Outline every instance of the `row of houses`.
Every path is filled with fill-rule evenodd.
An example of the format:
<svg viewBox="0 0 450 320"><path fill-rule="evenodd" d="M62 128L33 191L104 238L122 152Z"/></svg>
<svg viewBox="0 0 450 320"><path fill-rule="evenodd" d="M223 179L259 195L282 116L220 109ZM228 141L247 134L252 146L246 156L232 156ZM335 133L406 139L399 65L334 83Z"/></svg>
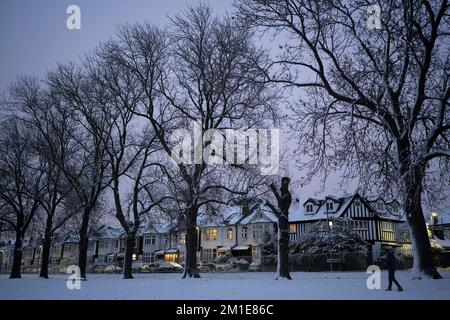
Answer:
<svg viewBox="0 0 450 320"><path fill-rule="evenodd" d="M380 197L363 197L357 193L351 196L316 199L311 198L302 203L297 199L291 206L289 216L291 241L297 239L312 225L320 221L331 221L336 218L349 218L352 222L354 230L362 236L366 241L373 260L378 260L384 246L393 246L400 247L408 245L408 236L398 231L404 230L405 215L398 200L387 202ZM197 244L198 261L214 261L218 256L226 254L255 261L263 258L267 244L273 239L277 229L277 218L263 202L255 201L242 201L232 204L219 214L213 215L201 214L197 222L198 239ZM162 260L183 263L185 254L185 233L179 228L172 228L163 224L147 223L139 229L133 258L137 263L150 263ZM125 236L121 229L108 226L103 226L92 235L88 248L88 264L92 267L119 264L123 261L125 249ZM77 263L78 251L78 239L76 235L69 234L56 239L51 247L50 266L65 266ZM32 239L24 243L23 252L23 268L39 268L42 256L42 247L38 241ZM450 246L450 223L440 220L433 224L432 234L441 245ZM0 247L0 261L3 271L8 270L12 262L12 253L13 245L8 243Z"/></svg>

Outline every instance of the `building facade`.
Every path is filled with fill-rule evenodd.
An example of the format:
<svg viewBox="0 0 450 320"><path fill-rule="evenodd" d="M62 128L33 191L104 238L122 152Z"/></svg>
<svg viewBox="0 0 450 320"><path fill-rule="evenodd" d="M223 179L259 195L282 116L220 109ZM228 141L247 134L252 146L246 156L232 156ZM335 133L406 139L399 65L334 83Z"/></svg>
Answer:
<svg viewBox="0 0 450 320"><path fill-rule="evenodd" d="M342 197L327 197L324 199L307 199L302 205L297 201L292 205L289 216L290 228L290 238L294 240L299 237L312 225L317 222L331 220L335 218L350 218L352 222L354 230L369 244L369 251L372 252L372 258L377 261L380 256L382 247L389 246L399 247L403 245L398 238L398 230L399 226L405 223L404 213L398 201L385 202L381 197L363 197L357 193L352 196Z"/></svg>

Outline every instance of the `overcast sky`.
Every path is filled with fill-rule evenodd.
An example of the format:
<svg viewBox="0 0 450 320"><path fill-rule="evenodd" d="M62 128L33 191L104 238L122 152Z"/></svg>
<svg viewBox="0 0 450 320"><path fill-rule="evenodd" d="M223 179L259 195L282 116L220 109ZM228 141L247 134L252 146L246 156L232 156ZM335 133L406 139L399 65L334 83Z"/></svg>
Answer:
<svg viewBox="0 0 450 320"><path fill-rule="evenodd" d="M41 76L47 71L55 67L57 62L76 61L80 55L90 51L101 41L108 39L114 32L115 25L127 22L149 21L158 24L164 24L168 22L168 16L172 16L178 12L185 9L187 4L196 4L199 0L109 0L105 1L79 0L0 0L0 91L5 90L10 82L14 80L20 74ZM294 192L294 197L300 197L302 201L311 196L319 197L329 193L340 197L344 192L337 187L337 179L331 178L328 183L325 192L318 192L321 184L316 181L303 188L297 188ZM69 30L66 26L66 21L69 16L66 12L67 7L74 4L81 8L81 30ZM232 0L205 0L204 3L210 3L217 15L232 10ZM287 173L296 180L302 175L292 165ZM350 187L345 191L353 192L355 188Z"/></svg>

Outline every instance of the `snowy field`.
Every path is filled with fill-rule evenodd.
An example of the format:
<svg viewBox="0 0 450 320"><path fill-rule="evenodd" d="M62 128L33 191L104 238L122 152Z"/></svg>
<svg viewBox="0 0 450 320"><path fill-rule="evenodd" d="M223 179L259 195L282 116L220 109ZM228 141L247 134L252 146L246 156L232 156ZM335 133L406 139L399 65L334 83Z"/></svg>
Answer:
<svg viewBox="0 0 450 320"><path fill-rule="evenodd" d="M292 273L294 280L290 281L285 280L277 281L273 279L274 273L210 273L202 274L202 279L192 279L182 280L180 274L137 274L133 280L123 280L120 275L88 275L88 281L82 282L80 290L69 290L66 286L66 277L62 275L54 276L47 280L37 278L37 275L26 275L21 279L9 280L6 275L0 276L0 299L130 299L179 299L183 300L196 299L254 299L259 300L294 299L442 299L450 299L450 272L442 272L444 280L411 280L411 272L401 271L396 274L405 292L384 292L387 285L387 273L382 273L381 290L369 290L366 286L367 274L362 272L326 273L312 273L296 272Z"/></svg>

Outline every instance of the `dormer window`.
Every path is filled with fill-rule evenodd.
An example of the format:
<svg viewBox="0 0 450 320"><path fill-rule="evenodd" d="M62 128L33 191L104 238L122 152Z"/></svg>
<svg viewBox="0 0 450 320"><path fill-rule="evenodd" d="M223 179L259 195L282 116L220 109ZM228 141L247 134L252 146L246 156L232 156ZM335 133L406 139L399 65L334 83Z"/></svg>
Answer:
<svg viewBox="0 0 450 320"><path fill-rule="evenodd" d="M385 210L385 207L383 202L381 201L380 200L377 204L377 209L382 212L383 211Z"/></svg>
<svg viewBox="0 0 450 320"><path fill-rule="evenodd" d="M394 213L398 213L400 208L400 205L396 202L392 205L393 211Z"/></svg>
<svg viewBox="0 0 450 320"><path fill-rule="evenodd" d="M313 205L311 204L307 204L306 207L306 212L308 213L312 213L313 211Z"/></svg>
<svg viewBox="0 0 450 320"><path fill-rule="evenodd" d="M326 206L327 211L332 211L333 209L333 202L328 202L327 201Z"/></svg>

